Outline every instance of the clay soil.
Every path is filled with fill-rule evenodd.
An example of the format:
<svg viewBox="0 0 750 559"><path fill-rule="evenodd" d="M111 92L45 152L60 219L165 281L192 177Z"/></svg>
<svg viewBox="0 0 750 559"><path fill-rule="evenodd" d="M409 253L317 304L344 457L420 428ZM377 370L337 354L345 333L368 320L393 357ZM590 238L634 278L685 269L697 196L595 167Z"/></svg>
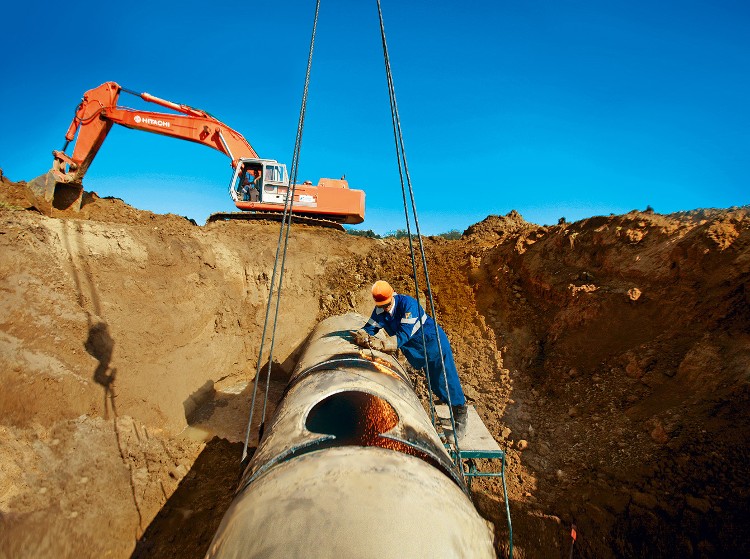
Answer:
<svg viewBox="0 0 750 559"><path fill-rule="evenodd" d="M747 208L667 214L633 212L544 227L525 222L520 215L492 216L468 229L460 240L424 239L438 319L450 338L467 396L508 456L507 482L513 523L515 557L570 557L572 525L577 528L573 557L750 557L749 497L750 265L750 215ZM119 200L87 195L81 213L55 212L49 218L29 208L24 185L3 179L0 195L0 557L203 557L236 486L278 234L278 223L228 221L197 227L182 217L136 210ZM407 242L363 238L332 230L296 225L291 234L269 392L272 411L305 338L322 318L351 311L370 314L369 286L377 279L389 279L399 292L415 294ZM490 478L473 483L474 503L496 527L498 556L506 556L508 536L500 481ZM256 444L257 414L250 445Z"/></svg>

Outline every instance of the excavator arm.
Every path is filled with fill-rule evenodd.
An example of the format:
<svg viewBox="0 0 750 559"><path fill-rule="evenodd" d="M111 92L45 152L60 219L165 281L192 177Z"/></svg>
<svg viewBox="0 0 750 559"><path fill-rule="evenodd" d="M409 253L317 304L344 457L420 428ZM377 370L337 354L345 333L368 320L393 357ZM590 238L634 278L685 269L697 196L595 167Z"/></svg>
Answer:
<svg viewBox="0 0 750 559"><path fill-rule="evenodd" d="M80 204L83 178L113 125L117 124L130 128L173 137L202 144L222 152L230 158L234 168L242 158L258 158L257 154L243 136L206 112L186 105L170 102L146 93L137 93L126 89L114 82L107 82L85 93L65 136L66 141L63 149L53 151L53 168L45 175L31 181L29 185L33 198L32 203L44 211L49 206L68 208ZM136 110L118 105L120 92L132 94L147 102L169 108L180 114ZM65 152L75 139L72 155Z"/></svg>

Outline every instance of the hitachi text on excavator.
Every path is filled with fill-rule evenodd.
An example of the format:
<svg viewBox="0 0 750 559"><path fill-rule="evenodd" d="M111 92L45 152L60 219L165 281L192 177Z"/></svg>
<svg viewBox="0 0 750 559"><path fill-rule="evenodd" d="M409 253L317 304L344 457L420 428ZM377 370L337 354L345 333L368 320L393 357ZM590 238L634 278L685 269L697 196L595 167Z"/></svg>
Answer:
<svg viewBox="0 0 750 559"><path fill-rule="evenodd" d="M222 152L230 158L233 172L229 187L229 194L240 212L217 213L209 217L209 221L224 219L281 219L288 196L294 191L292 209L295 221L336 226L361 223L364 219L364 191L350 189L346 180L321 178L317 186L308 181L291 187L285 163L261 158L242 135L206 112L183 104L174 103L146 93L137 93L112 82L107 82L85 93L66 134L63 149L53 151L53 168L48 172L28 183L30 202L42 212L50 214L53 208L79 210L82 202L84 176L114 124L202 144ZM117 104L121 92L136 96L147 102L162 106L182 114L163 113L131 109ZM70 156L65 152L75 139L73 151Z"/></svg>

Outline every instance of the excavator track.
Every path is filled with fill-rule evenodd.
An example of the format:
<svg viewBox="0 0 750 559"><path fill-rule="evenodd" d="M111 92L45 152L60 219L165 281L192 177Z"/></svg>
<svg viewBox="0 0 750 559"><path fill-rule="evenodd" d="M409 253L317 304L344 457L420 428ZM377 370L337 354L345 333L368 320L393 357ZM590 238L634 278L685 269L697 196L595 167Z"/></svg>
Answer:
<svg viewBox="0 0 750 559"><path fill-rule="evenodd" d="M211 214L207 220L206 224L219 221L242 220L267 220L280 222L283 218L283 213L277 212L270 212L256 211L254 212L220 212ZM293 213L292 218L292 223L316 226L335 229L342 231L346 230L341 224L329 219L317 217L311 217Z"/></svg>

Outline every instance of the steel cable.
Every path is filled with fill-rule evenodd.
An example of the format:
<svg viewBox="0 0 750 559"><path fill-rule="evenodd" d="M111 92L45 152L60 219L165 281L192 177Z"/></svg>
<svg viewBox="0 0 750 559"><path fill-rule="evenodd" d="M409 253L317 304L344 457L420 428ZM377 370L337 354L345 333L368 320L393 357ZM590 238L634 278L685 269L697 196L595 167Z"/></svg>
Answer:
<svg viewBox="0 0 750 559"><path fill-rule="evenodd" d="M320 0L317 0L311 38L303 92L290 176L290 188L287 192L277 246L269 293L260 348L258 358L249 418L247 425L242 457L243 462L246 459L251 427L255 408L258 385L261 374L263 352L276 280L277 272L279 277L274 316L272 328L265 390L261 421L259 427L258 440L262 437L265 423L276 330L283 282L284 269L292 218L292 210L297 178L305 116L312 62L320 5ZM279 255L281 251L281 268L279 271Z"/></svg>
<svg viewBox="0 0 750 559"><path fill-rule="evenodd" d="M441 359L443 381L445 382L451 424L453 431L453 438L456 451L455 462L464 478L454 414L448 386L444 355L438 329L438 324L431 287L423 242L419 225L415 199L407 162L403 137L391 69L381 5L381 0L377 0L379 20L391 109L393 127L404 206L416 294L418 299L419 295L418 282L414 250L411 235L411 231L406 192L408 188L411 205L411 210L414 218L416 233L418 239L426 285L432 315L435 323L437 343ZM434 425L434 407L427 363L426 342L424 336L424 329L422 329L423 347L425 351L425 360L430 408ZM406 176L406 186L403 180Z"/></svg>

